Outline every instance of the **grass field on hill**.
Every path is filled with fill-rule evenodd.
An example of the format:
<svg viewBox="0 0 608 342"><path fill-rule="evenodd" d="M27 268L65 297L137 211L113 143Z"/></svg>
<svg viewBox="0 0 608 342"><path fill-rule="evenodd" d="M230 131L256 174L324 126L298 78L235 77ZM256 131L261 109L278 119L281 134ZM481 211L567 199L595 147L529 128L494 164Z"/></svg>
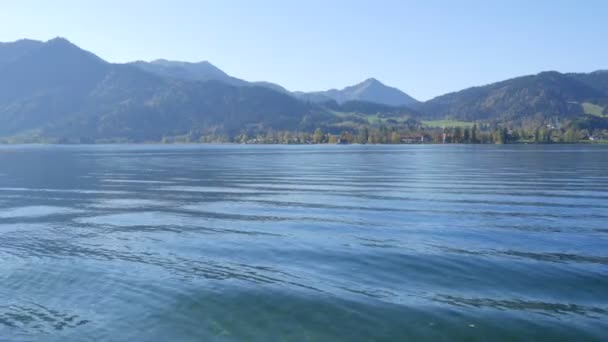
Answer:
<svg viewBox="0 0 608 342"><path fill-rule="evenodd" d="M475 124L474 122L470 122L453 120L423 120L422 123L428 127L434 128L453 127L457 127L470 128Z"/></svg>
<svg viewBox="0 0 608 342"><path fill-rule="evenodd" d="M605 117L607 116L603 114L604 108L604 107L596 105L591 103L586 102L582 104L585 114L601 117Z"/></svg>

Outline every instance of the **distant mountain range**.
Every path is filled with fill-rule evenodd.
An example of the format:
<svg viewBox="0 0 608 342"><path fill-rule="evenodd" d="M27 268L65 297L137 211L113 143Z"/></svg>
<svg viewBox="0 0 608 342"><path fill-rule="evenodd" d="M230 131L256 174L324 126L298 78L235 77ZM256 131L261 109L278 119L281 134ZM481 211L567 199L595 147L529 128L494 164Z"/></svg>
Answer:
<svg viewBox="0 0 608 342"><path fill-rule="evenodd" d="M236 86L260 86L291 95L300 99L312 102L321 103L333 100L339 103L344 103L350 101L360 101L373 102L393 106L411 106L419 103L415 99L398 89L387 86L372 77L358 84L347 87L341 90L333 89L325 91L311 92L291 92L279 85L268 82L249 82L233 77L206 61L195 63L182 62L159 59L150 62L138 61L129 64L136 66L145 71L157 74L157 75L176 79L206 81L212 80L219 81Z"/></svg>
<svg viewBox="0 0 608 342"><path fill-rule="evenodd" d="M120 64L109 63L62 38L57 38L46 42L24 40L0 44L0 137L28 136L103 141L157 141L164 137L187 134L232 136L246 132L251 133L271 130L312 131L321 126L326 131L355 131L367 126L382 125L411 127L413 121L444 119L500 123L515 125L536 122L588 119L606 121L608 102L608 72L602 71L586 74L563 74L556 72L544 72L537 75L526 76L444 95L425 102L419 102L398 89L387 86L372 78L344 89L315 92L290 92L279 85L267 82L250 82L231 76L208 62L192 63L161 60Z"/></svg>
<svg viewBox="0 0 608 342"><path fill-rule="evenodd" d="M284 129L298 127L304 115L311 113L311 109L304 103L290 96L261 87L236 87L219 81L193 82L168 79L130 65L111 64L63 39L54 39L45 43L24 47L22 42L15 43L16 50L5 44L1 47L5 51L11 51L0 66L0 136L24 134L74 138L126 138L137 141L156 140L167 134L180 134L194 129L209 130L216 129L223 132L237 131L248 125L265 125Z"/></svg>

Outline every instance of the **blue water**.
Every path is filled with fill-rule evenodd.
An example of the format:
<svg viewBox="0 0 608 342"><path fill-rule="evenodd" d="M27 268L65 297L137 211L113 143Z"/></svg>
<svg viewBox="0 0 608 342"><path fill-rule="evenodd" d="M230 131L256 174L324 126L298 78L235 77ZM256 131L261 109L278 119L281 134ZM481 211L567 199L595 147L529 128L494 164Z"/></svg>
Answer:
<svg viewBox="0 0 608 342"><path fill-rule="evenodd" d="M608 340L608 147L592 146L128 146L0 146L0 341L262 341L547 340Z"/></svg>

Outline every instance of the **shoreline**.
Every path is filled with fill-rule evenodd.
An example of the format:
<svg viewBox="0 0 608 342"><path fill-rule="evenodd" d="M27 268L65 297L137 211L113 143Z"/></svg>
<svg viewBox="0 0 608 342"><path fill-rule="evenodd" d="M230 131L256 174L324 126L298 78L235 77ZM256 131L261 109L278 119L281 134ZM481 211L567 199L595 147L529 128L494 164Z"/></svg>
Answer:
<svg viewBox="0 0 608 342"><path fill-rule="evenodd" d="M122 145L145 146L218 146L224 145L229 146L490 146L513 145L556 145L571 146L608 145L608 141L596 141L592 142L588 142L566 143L562 142L542 143L513 142L501 144L493 143L397 143L366 143L368 144L352 143L347 144L341 143L314 143L310 144L302 143L258 143L252 144L228 142L212 142L208 143L194 142L174 143L152 142L114 142L92 143L68 143L36 142L0 143L0 147L7 146L103 146Z"/></svg>

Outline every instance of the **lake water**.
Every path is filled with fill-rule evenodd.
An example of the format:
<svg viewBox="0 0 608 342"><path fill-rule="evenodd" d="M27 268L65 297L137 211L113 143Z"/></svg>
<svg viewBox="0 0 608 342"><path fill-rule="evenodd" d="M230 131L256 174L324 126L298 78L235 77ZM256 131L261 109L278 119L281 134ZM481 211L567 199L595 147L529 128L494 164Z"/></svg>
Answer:
<svg viewBox="0 0 608 342"><path fill-rule="evenodd" d="M294 341L515 340L608 340L608 146L357 146L0 146L0 341Z"/></svg>

